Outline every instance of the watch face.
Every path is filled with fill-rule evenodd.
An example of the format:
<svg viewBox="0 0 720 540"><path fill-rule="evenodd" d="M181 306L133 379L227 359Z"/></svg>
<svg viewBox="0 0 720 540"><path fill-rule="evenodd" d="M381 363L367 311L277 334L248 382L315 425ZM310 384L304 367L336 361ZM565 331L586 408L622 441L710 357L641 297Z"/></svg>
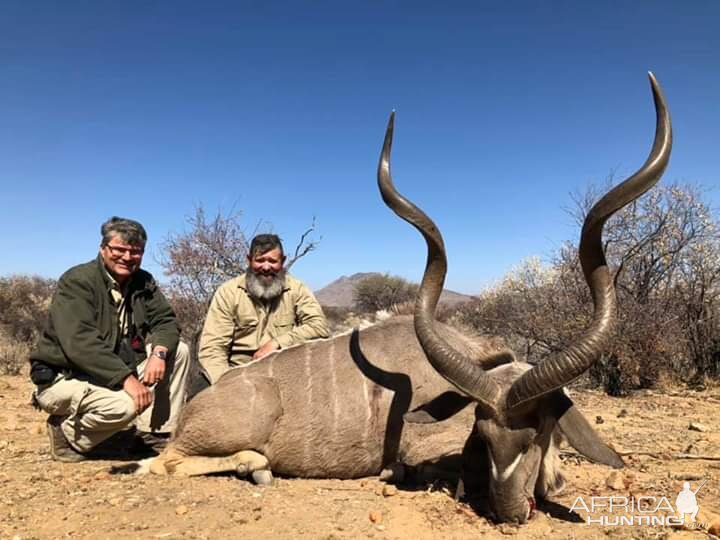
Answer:
<svg viewBox="0 0 720 540"><path fill-rule="evenodd" d="M161 350L156 352L153 354L163 360L165 360L167 355L166 351L163 351Z"/></svg>

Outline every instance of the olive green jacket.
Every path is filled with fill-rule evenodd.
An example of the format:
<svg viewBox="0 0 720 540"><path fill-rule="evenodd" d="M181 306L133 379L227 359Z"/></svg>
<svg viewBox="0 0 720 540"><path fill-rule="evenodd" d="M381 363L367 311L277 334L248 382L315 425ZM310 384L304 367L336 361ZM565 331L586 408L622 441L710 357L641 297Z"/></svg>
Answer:
<svg viewBox="0 0 720 540"><path fill-rule="evenodd" d="M61 276L50 307L48 321L34 351L30 354L30 359L40 361L52 366L63 372L86 378L95 384L110 388L118 387L145 357L144 347L136 347L134 365L128 365L116 352L119 339L119 325L117 308L111 296L112 282L104 267L102 259L99 255L95 260L71 268ZM169 356L176 350L179 339L179 328L174 312L157 286L151 274L143 270L139 270L132 275L128 284L134 323L138 335L145 340L151 333L153 345L167 346Z"/></svg>
<svg viewBox="0 0 720 540"><path fill-rule="evenodd" d="M280 297L268 303L255 300L248 294L245 274L223 283L214 294L207 316L200 341L199 362L213 385L231 365L236 365L249 361L255 351L270 340L274 340L281 349L312 339L329 337L329 328L321 307L310 290L300 280L286 274L285 286Z"/></svg>

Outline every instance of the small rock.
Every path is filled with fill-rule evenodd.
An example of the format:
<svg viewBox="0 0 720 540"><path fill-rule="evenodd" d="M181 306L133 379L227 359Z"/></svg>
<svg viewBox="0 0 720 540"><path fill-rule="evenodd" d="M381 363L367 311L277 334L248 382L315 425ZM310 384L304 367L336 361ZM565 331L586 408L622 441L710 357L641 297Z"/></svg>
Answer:
<svg viewBox="0 0 720 540"><path fill-rule="evenodd" d="M623 418L628 416L628 411L625 409L621 409L617 416L619 418Z"/></svg>
<svg viewBox="0 0 720 540"><path fill-rule="evenodd" d="M517 534L518 530L519 529L515 526L511 525L507 523L503 523L499 525L498 524L497 528L501 534L506 535L513 535Z"/></svg>
<svg viewBox="0 0 720 540"><path fill-rule="evenodd" d="M622 490L626 487L624 478L622 474L617 471L612 471L606 479L606 483L607 487L617 491Z"/></svg>
<svg viewBox="0 0 720 540"><path fill-rule="evenodd" d="M177 507L176 506L175 513L178 515L183 515L187 514L189 510L187 506L185 505L181 505Z"/></svg>
<svg viewBox="0 0 720 540"><path fill-rule="evenodd" d="M684 473L682 474L678 474L674 476L674 479L684 481L699 481L705 478L701 475L689 473Z"/></svg>
<svg viewBox="0 0 720 540"><path fill-rule="evenodd" d="M690 422L688 429L691 431L702 432L706 432L708 428L704 425L698 422Z"/></svg>
<svg viewBox="0 0 720 540"><path fill-rule="evenodd" d="M94 477L94 479L100 481L104 480L108 480L112 477L111 476L107 471L99 471Z"/></svg>
<svg viewBox="0 0 720 540"><path fill-rule="evenodd" d="M708 533L716 536L720 536L720 519L709 525L708 532Z"/></svg>
<svg viewBox="0 0 720 540"><path fill-rule="evenodd" d="M596 424L602 424L605 422L601 415L597 415L595 421Z"/></svg>
<svg viewBox="0 0 720 540"><path fill-rule="evenodd" d="M374 510L376 511L371 511L369 514L369 520L373 523L377 524L382 522L383 517L382 512Z"/></svg>
<svg viewBox="0 0 720 540"><path fill-rule="evenodd" d="M389 497L397 495L398 491L397 487L393 485L385 485L382 491L382 495L386 497Z"/></svg>

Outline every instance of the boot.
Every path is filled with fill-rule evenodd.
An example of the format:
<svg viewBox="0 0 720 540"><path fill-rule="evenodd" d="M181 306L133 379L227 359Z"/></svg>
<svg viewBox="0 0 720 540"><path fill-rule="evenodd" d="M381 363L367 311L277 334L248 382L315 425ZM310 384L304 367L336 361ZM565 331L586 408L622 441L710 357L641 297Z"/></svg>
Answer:
<svg viewBox="0 0 720 540"><path fill-rule="evenodd" d="M66 417L54 415L49 415L46 426L49 439L51 456L54 460L64 462L78 462L88 459L84 454L74 449L67 440L61 429L60 425Z"/></svg>
<svg viewBox="0 0 720 540"><path fill-rule="evenodd" d="M137 431L135 435L135 441L134 450L151 450L158 454L160 454L166 447L170 439L170 433L151 432Z"/></svg>

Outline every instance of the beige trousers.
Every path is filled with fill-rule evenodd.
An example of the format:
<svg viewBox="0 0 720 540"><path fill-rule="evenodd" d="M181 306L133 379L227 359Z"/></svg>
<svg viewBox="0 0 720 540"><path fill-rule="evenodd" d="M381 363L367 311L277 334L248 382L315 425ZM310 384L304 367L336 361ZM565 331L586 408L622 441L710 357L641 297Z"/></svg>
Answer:
<svg viewBox="0 0 720 540"><path fill-rule="evenodd" d="M44 411L53 415L68 416L61 424L61 429L72 446L80 452L87 452L101 442L126 427L134 420L138 431L166 433L174 431L178 417L185 400L187 379L189 374L190 360L189 348L181 342L174 357L169 357L167 361L165 377L153 389L153 404L137 416L133 399L123 390L113 390L92 384L80 378L60 378L47 387L39 387L36 393L37 402ZM138 375L142 376L147 360L138 365ZM149 344L148 353L151 349Z"/></svg>

